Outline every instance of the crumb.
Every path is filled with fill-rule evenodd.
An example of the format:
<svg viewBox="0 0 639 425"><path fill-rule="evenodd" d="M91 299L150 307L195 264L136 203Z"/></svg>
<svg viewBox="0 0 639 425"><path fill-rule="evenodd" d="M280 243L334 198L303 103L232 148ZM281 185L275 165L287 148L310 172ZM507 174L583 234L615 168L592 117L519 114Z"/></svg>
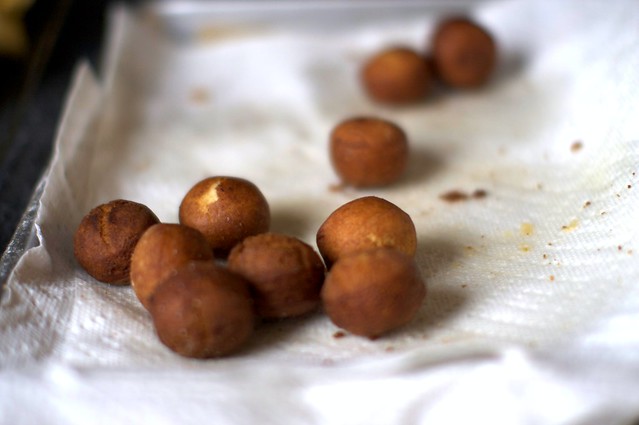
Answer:
<svg viewBox="0 0 639 425"><path fill-rule="evenodd" d="M477 189L472 193L472 197L476 199L482 199L486 197L487 195L487 191L483 189Z"/></svg>
<svg viewBox="0 0 639 425"><path fill-rule="evenodd" d="M548 258L547 254L543 254L543 259L547 259Z"/></svg>
<svg viewBox="0 0 639 425"><path fill-rule="evenodd" d="M341 192L345 189L346 185L343 183L338 183L336 184L330 184L328 188L329 192L337 193Z"/></svg>
<svg viewBox="0 0 639 425"><path fill-rule="evenodd" d="M602 214L602 216L607 214L607 212L606 211L602 211L600 214L601 216Z"/></svg>
<svg viewBox="0 0 639 425"><path fill-rule="evenodd" d="M547 245L549 246L553 246L553 243L552 242L548 242Z"/></svg>
<svg viewBox="0 0 639 425"><path fill-rule="evenodd" d="M576 141L574 142L573 142L570 148L571 152L575 153L579 151L583 148L583 143L580 141Z"/></svg>
<svg viewBox="0 0 639 425"><path fill-rule="evenodd" d="M191 90L190 95L190 99L193 103L202 105L208 103L210 99L210 93L207 88L201 87L196 87Z"/></svg>
<svg viewBox="0 0 639 425"><path fill-rule="evenodd" d="M472 251L474 248L471 246L466 246L465 249L469 251Z"/></svg>
<svg viewBox="0 0 639 425"><path fill-rule="evenodd" d="M623 247L624 246L620 245L617 247L618 251L622 251L623 249Z"/></svg>
<svg viewBox="0 0 639 425"><path fill-rule="evenodd" d="M463 201L467 200L469 196L465 193L461 191L457 190L452 190L438 196L444 201L452 203L455 202Z"/></svg>
<svg viewBox="0 0 639 425"><path fill-rule="evenodd" d="M583 208L586 208L590 206L591 205L591 201L586 201L583 206Z"/></svg>
<svg viewBox="0 0 639 425"><path fill-rule="evenodd" d="M386 353L387 352L391 352L395 351L395 348L393 346L389 346L385 348Z"/></svg>
<svg viewBox="0 0 639 425"><path fill-rule="evenodd" d="M520 251L525 252L529 252L530 250L530 246L526 244L521 244L519 247Z"/></svg>
<svg viewBox="0 0 639 425"><path fill-rule="evenodd" d="M549 278L550 281L554 281L555 280L555 276L554 275L550 275Z"/></svg>
<svg viewBox="0 0 639 425"><path fill-rule="evenodd" d="M333 338L338 339L344 338L346 335L346 333L342 331L337 331L333 334Z"/></svg>
<svg viewBox="0 0 639 425"><path fill-rule="evenodd" d="M627 252L628 255L632 255L633 254L633 250L631 249L630 248Z"/></svg>
<svg viewBox="0 0 639 425"><path fill-rule="evenodd" d="M627 186L628 189L631 189L632 187L629 183Z"/></svg>
<svg viewBox="0 0 639 425"><path fill-rule="evenodd" d="M465 288L469 285L465 284L462 284L461 287L463 288Z"/></svg>
<svg viewBox="0 0 639 425"><path fill-rule="evenodd" d="M617 198L620 198L621 196L618 192L616 195Z"/></svg>
<svg viewBox="0 0 639 425"><path fill-rule="evenodd" d="M470 195L467 193L460 190L452 190L444 193L439 196L439 198L445 201L453 203L454 202L465 201L470 198L477 199L481 199L485 198L488 194L486 190L482 189L475 189Z"/></svg>
<svg viewBox="0 0 639 425"><path fill-rule="evenodd" d="M543 184L541 183L537 183L536 187L538 191L539 190L543 190Z"/></svg>

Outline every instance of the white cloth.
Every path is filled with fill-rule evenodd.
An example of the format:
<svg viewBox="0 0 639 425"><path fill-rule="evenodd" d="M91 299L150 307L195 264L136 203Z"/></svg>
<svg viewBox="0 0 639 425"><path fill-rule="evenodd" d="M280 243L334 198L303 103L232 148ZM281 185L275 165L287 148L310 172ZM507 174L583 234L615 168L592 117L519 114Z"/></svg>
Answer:
<svg viewBox="0 0 639 425"><path fill-rule="evenodd" d="M501 52L499 72L489 86L476 92L439 91L421 105L393 110L369 103L357 83L357 70L366 56L386 45L404 43L420 49L438 17L427 10L398 19L323 27L206 27L206 16L198 16L198 29L192 33L151 19L137 19L120 10L111 22L102 78L98 81L84 64L78 68L61 123L37 221L38 246L25 253L8 282L0 308L0 423L94 424L103 423L342 423L355 424L483 422L497 424L623 424L639 416L639 229L636 218L639 205L639 7L630 2L480 2L472 14L495 34ZM96 204L120 197L148 204L163 221L176 222L179 202L190 186L205 176L222 174L244 176L259 185L272 206L273 229L312 242L320 224L334 208L358 196L374 194L394 202L413 216L420 244L416 257L430 291L416 322L374 342L353 336L334 338L335 327L320 313L301 319L261 325L246 350L226 359L196 361L177 357L157 341L149 317L130 290L95 282L76 266L72 253L72 235L82 216ZM327 158L327 134L339 120L358 114L373 114L397 121L407 132L412 148L408 173L399 184L375 190L329 189L337 181ZM471 193L478 188L487 191L487 197L449 204L438 196L452 189ZM299 20L314 18L301 10Z"/></svg>

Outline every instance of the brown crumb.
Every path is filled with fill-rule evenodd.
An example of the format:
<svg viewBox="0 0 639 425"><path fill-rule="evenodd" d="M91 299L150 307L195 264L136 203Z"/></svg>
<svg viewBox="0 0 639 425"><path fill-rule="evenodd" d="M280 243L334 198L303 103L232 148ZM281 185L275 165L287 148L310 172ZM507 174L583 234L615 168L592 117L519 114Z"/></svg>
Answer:
<svg viewBox="0 0 639 425"><path fill-rule="evenodd" d="M444 201L453 203L455 202L464 201L468 199L470 197L466 193L459 190L452 190L447 192L440 195L440 199L444 200Z"/></svg>
<svg viewBox="0 0 639 425"><path fill-rule="evenodd" d="M472 193L472 197L475 199L482 199L486 197L487 195L487 191L483 189L477 189Z"/></svg>
<svg viewBox="0 0 639 425"><path fill-rule="evenodd" d="M543 259L547 259L548 258L547 254L543 254Z"/></svg>
<svg viewBox="0 0 639 425"><path fill-rule="evenodd" d="M624 246L620 245L617 247L618 251L622 251L623 249L623 247Z"/></svg>
<svg viewBox="0 0 639 425"><path fill-rule="evenodd" d="M631 249L630 248L627 252L628 255L632 255L633 254L633 250Z"/></svg>
<svg viewBox="0 0 639 425"><path fill-rule="evenodd" d="M393 346L389 346L385 348L386 353L387 352L391 352L395 351L395 348Z"/></svg>
<svg viewBox="0 0 639 425"><path fill-rule="evenodd" d="M555 280L555 276L554 275L550 275L549 278L550 281L554 281Z"/></svg>
<svg viewBox="0 0 639 425"><path fill-rule="evenodd" d="M553 246L553 243L552 242L548 242L547 245L549 246Z"/></svg>
<svg viewBox="0 0 639 425"><path fill-rule="evenodd" d="M338 184L333 184L329 185L328 190L335 193L341 192L345 189L346 185L342 183L336 183Z"/></svg>
<svg viewBox="0 0 639 425"><path fill-rule="evenodd" d="M201 87L196 87L191 90L190 95L190 99L193 103L202 105L208 103L210 100L210 93L207 88Z"/></svg>
<svg viewBox="0 0 639 425"><path fill-rule="evenodd" d="M536 187L538 191L539 190L542 190L543 188L543 184L541 183L537 183Z"/></svg>
<svg viewBox="0 0 639 425"><path fill-rule="evenodd" d="M477 189L473 191L470 195L463 191L455 189L444 193L439 196L442 200L453 203L461 201L465 201L471 198L476 199L481 199L485 198L488 194L486 190L482 189Z"/></svg>
<svg viewBox="0 0 639 425"><path fill-rule="evenodd" d="M337 331L333 334L333 338L338 339L344 338L346 335L346 333L342 331Z"/></svg>
<svg viewBox="0 0 639 425"><path fill-rule="evenodd" d="M576 141L572 143L571 148L570 147L571 152L575 153L579 151L583 148L583 143L580 141Z"/></svg>
<svg viewBox="0 0 639 425"><path fill-rule="evenodd" d="M590 206L591 205L591 201L586 201L583 206L583 208L586 208Z"/></svg>
<svg viewBox="0 0 639 425"><path fill-rule="evenodd" d="M629 189L633 188L632 187L632 185L628 184L627 187Z"/></svg>

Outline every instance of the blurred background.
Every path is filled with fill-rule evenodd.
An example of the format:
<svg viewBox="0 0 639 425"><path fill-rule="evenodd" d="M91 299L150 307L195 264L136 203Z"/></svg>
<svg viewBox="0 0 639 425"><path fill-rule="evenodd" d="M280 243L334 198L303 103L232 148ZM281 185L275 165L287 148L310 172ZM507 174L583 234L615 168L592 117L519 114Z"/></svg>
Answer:
<svg viewBox="0 0 639 425"><path fill-rule="evenodd" d="M74 67L79 59L88 59L96 70L99 66L100 52L106 17L113 0L0 0L0 248L4 251L28 202L32 192L48 162L56 128ZM136 0L118 0L118 3L135 5Z"/></svg>

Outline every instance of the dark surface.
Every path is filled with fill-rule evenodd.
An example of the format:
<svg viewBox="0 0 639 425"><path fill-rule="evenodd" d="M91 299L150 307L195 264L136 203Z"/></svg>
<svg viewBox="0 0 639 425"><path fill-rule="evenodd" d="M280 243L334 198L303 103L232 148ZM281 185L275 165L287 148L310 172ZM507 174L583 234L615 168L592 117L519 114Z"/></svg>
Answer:
<svg viewBox="0 0 639 425"><path fill-rule="evenodd" d="M30 50L23 59L0 58L0 244L3 252L13 234L32 193L48 162L58 122L74 68L80 59L88 59L95 69L99 69L99 59L108 8L112 1L106 0L38 0L23 18L30 37Z"/></svg>

